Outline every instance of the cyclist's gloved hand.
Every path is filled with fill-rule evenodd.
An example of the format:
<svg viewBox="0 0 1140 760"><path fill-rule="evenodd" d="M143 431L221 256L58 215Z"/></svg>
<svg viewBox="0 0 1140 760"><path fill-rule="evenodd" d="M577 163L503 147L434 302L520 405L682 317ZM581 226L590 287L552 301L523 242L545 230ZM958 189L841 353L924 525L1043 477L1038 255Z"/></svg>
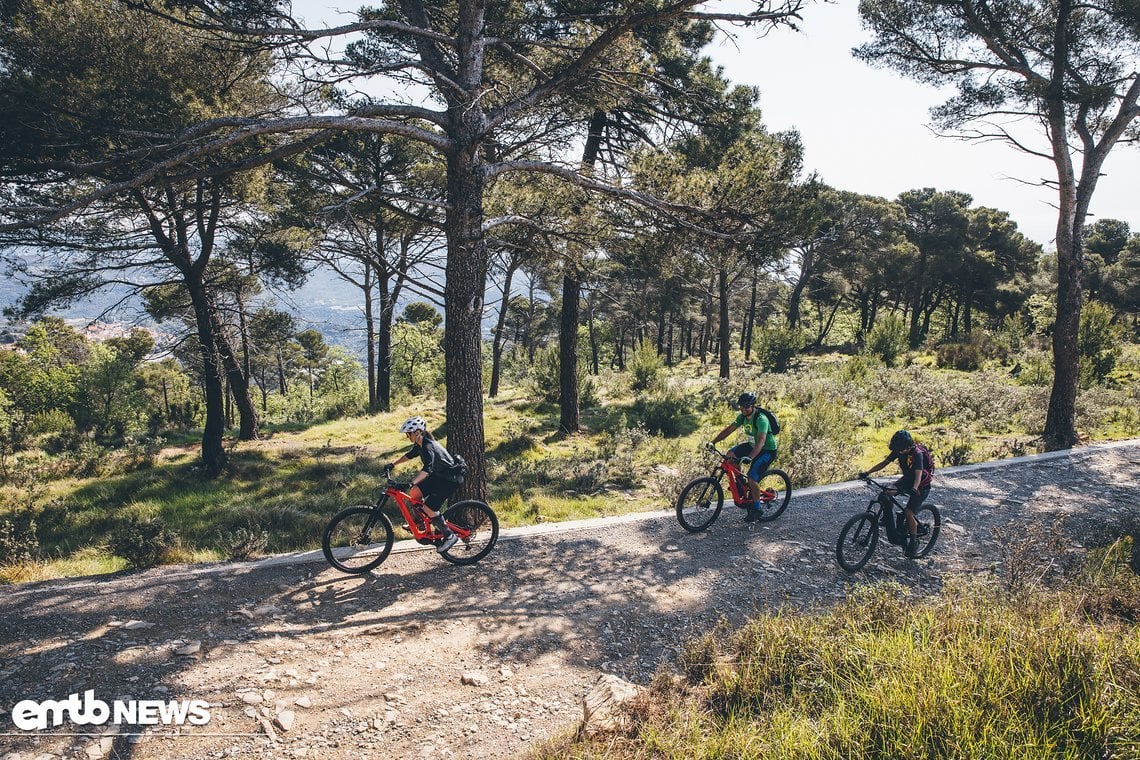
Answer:
<svg viewBox="0 0 1140 760"><path fill-rule="evenodd" d="M390 475L394 468L394 463L388 463L383 466L383 471L386 475Z"/></svg>
<svg viewBox="0 0 1140 760"><path fill-rule="evenodd" d="M864 479L868 477L869 477L869 472L865 471L861 471L857 473L857 477L860 479Z"/></svg>
<svg viewBox="0 0 1140 760"><path fill-rule="evenodd" d="M750 465L752 461L752 457L745 456L739 460L742 466L746 467Z"/></svg>

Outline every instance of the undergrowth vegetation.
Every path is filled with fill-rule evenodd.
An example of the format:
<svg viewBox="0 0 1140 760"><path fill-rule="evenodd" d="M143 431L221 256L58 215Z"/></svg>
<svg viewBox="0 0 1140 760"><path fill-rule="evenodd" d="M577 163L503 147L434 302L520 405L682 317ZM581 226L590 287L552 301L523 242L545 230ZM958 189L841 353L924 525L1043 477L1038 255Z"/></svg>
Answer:
<svg viewBox="0 0 1140 760"><path fill-rule="evenodd" d="M558 431L558 404L528 390L552 385L548 363L516 366L499 397L486 400L485 428L491 501L504 527L669 507L682 484L710 466L700 447L736 416L733 401L742 389L752 389L783 423L778 461L798 487L845 480L883 456L886 440L897 427L907 427L932 450L940 467L1037 452L1047 401L1048 386L1037 382L1029 348L1018 354L1002 353L974 373L942 368L933 353L906 353L892 357L893 367L868 354L814 356L781 374L751 364L738 367L731 381L720 380L690 360L668 369L652 351L637 352L630 371L591 375L582 404L583 433L567 436ZM220 478L208 479L197 464L196 444L141 438L107 449L88 439L69 445L48 419L38 429L57 444L0 456L0 579L24 580L78 572L103 572L155 563L255 557L262 554L315 548L324 522L343 505L371 502L381 485L381 467L405 449L398 424L411 414L423 414L447 442L442 399L424 394L385 414L267 428L264 440L231 444L229 470ZM1088 439L1126 438L1140 431L1140 355L1125 352L1113 367L1112 382L1081 391L1077 422ZM163 541L146 539L144 527Z"/></svg>
<svg viewBox="0 0 1140 760"><path fill-rule="evenodd" d="M1140 758L1140 584L1128 565L1129 540L1093 552L1083 570L1051 586L1036 584L1013 587L999 578L951 581L935 598L916 598L895 582L860 586L835 608L810 614L763 613L736 631L723 626L688 642L673 667L662 670L628 711L624 730L590 738L564 737L536 752L534 758L801 758L805 760L895 758Z"/></svg>

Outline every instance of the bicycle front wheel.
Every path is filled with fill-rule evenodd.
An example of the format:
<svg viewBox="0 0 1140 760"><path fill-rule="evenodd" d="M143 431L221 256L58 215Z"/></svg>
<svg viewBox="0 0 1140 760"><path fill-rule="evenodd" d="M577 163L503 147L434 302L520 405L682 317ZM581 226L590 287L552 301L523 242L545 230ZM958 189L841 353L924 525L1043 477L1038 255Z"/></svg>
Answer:
<svg viewBox="0 0 1140 760"><path fill-rule="evenodd" d="M369 506L353 506L343 510L333 517L325 529L322 538L322 550L327 561L336 569L349 574L365 574L384 562L393 547L394 531L390 521L379 509Z"/></svg>
<svg viewBox="0 0 1140 760"><path fill-rule="evenodd" d="M875 551L879 537L875 518L872 513L864 512L851 518L841 531L836 547L836 557L840 566L848 572L856 572L864 566Z"/></svg>
<svg viewBox="0 0 1140 760"><path fill-rule="evenodd" d="M920 507L915 514L918 525L917 545L914 558L922 558L926 556L932 551L940 532L941 518L937 507L931 503Z"/></svg>
<svg viewBox="0 0 1140 760"><path fill-rule="evenodd" d="M676 502L676 513L678 521L685 530L695 533L703 531L710 527L720 513L724 503L723 489L718 480L712 477L702 477L692 481L683 488Z"/></svg>
<svg viewBox="0 0 1140 760"><path fill-rule="evenodd" d="M497 540L499 529L497 517L491 508L481 501L468 500L456 503L447 509L443 514L444 519L460 537L452 548L441 554L444 559L456 565L470 565L479 561L491 551Z"/></svg>
<svg viewBox="0 0 1140 760"><path fill-rule="evenodd" d="M768 470L763 474L758 482L761 496L759 503L761 510L760 522L766 522L778 518L785 510L789 502L792 489L790 479L786 472L779 469L774 468Z"/></svg>

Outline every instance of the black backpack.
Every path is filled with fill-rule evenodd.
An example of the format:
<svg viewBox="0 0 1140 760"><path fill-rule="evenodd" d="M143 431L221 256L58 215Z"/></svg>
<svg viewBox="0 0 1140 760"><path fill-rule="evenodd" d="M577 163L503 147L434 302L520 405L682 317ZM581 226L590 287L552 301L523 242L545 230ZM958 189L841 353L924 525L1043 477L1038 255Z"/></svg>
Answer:
<svg viewBox="0 0 1140 760"><path fill-rule="evenodd" d="M773 435L779 434L781 430L780 424L773 412L762 407L757 407L757 410L765 416L769 422L770 430Z"/></svg>

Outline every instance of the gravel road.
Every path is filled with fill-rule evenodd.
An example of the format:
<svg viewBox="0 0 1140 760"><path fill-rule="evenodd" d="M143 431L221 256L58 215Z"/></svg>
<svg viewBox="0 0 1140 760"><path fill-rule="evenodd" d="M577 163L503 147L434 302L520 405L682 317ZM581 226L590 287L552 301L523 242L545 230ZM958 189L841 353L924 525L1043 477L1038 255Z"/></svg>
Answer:
<svg viewBox="0 0 1140 760"><path fill-rule="evenodd" d="M884 542L864 572L848 575L834 562L834 540L847 517L861 509L869 492L854 483L797 492L784 515L774 523L748 527L730 505L707 533L687 535L669 512L505 532L491 556L474 568L452 567L429 550L394 553L372 576L347 577L304 555L254 563L169 567L102 577L4 587L0 606L0 759L68 758L503 758L517 755L544 737L573 728L581 716L581 699L604 673L643 683L676 654L683 640L723 618L736 624L755 610L827 607L858 585L891 579L922 592L935 592L950 574L989 571L999 559L992 528L1050 524L1060 514L1080 540L1091 520L1127 525L1140 523L1140 439L1073 452L939 471L932 500L941 506L945 527L931 558L913 562ZM208 700L210 720L206 726L121 727L118 734L66 736L16 730L12 707L21 700L63 699L89 690L100 700ZM65 723L57 731L83 732L93 728Z"/></svg>

